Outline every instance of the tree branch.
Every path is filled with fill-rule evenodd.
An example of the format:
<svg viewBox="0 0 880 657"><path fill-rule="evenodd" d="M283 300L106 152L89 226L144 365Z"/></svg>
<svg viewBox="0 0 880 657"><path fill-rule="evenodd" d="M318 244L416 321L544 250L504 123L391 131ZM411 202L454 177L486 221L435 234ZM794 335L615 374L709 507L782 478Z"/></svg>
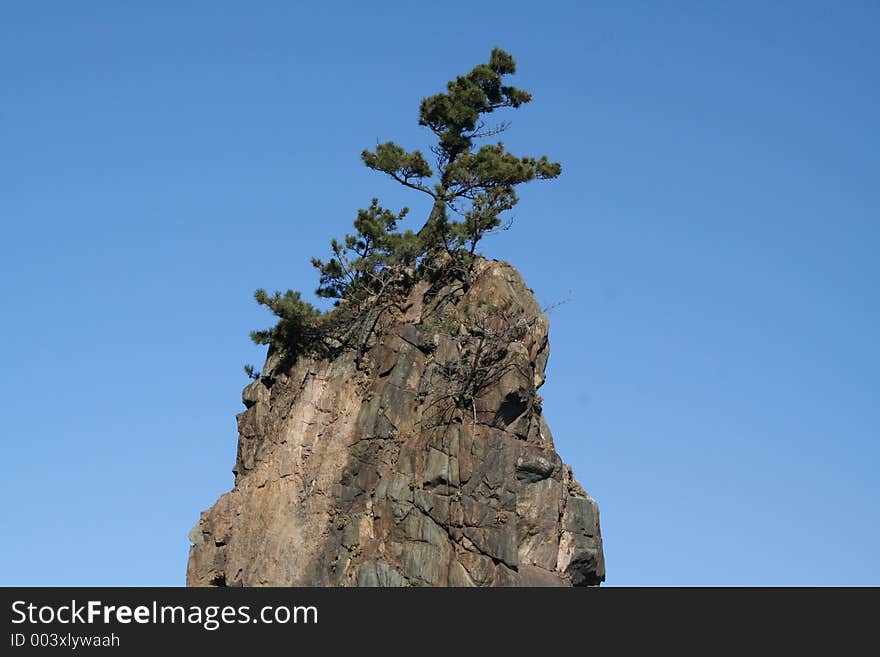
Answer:
<svg viewBox="0 0 880 657"><path fill-rule="evenodd" d="M401 176L395 172L388 172L388 175L401 184L412 189L423 192L436 199L436 194L426 187L425 186L409 182L408 178Z"/></svg>

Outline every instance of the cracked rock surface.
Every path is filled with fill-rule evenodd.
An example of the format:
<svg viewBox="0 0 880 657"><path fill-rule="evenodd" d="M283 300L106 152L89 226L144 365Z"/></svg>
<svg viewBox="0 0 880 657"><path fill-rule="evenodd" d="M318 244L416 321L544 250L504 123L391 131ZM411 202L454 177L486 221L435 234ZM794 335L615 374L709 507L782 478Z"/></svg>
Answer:
<svg viewBox="0 0 880 657"><path fill-rule="evenodd" d="M557 454L537 396L549 354L547 319L515 269L505 262L479 260L470 286L415 284L404 302L386 311L360 360L350 350L330 359L302 357L283 367L276 356L269 356L262 377L243 389L244 411L237 416L239 432L234 488L203 513L192 531L186 582L188 586L595 586L605 578L598 508Z"/></svg>

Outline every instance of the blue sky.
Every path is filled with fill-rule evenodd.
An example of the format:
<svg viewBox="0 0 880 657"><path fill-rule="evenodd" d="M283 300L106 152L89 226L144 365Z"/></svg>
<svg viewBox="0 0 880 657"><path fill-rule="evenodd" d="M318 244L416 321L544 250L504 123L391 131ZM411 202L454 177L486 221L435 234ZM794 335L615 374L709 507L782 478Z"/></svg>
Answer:
<svg viewBox="0 0 880 657"><path fill-rule="evenodd" d="M484 243L485 254L513 262L545 305L572 296L552 313L550 375L542 394L559 451L601 506L609 585L747 585L880 584L878 452L878 250L880 6L872 2L677 2L331 3L318 10L284 2L33 2L0 8L0 198L2 293L0 410L6 473L2 479L3 585L183 585L190 527L232 482L243 362L263 363L246 334L271 320L250 298L255 287L312 290L317 282L308 260L349 228L356 211L376 195L389 207L409 205L418 217L423 203L359 164L359 151L391 138L410 148L429 146L429 134L416 125L418 101L502 46L519 61L514 83L535 93L534 102L513 114L505 142L514 153L550 155L564 164L560 180L523 187L511 230Z"/></svg>

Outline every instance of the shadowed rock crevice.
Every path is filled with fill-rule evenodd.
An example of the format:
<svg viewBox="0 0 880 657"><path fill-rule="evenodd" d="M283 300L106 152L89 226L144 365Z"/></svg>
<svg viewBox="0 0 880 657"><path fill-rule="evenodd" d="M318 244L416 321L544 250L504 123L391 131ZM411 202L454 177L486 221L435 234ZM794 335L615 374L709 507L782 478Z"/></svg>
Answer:
<svg viewBox="0 0 880 657"><path fill-rule="evenodd" d="M239 440L235 468L235 487L204 513L192 533L187 585L270 586L595 586L605 579L598 509L557 453L537 395L549 353L547 320L517 272L508 263L480 260L470 285L416 283L403 304L379 318L374 335L359 358L349 351L324 360L301 357L290 365L270 356L259 379L243 390L244 412L238 415Z"/></svg>

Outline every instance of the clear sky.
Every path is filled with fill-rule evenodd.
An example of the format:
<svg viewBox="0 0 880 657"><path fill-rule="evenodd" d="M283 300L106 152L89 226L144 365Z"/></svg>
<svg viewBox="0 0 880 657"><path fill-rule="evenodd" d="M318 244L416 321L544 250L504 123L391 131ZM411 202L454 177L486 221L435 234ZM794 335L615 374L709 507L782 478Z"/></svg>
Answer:
<svg viewBox="0 0 880 657"><path fill-rule="evenodd" d="M417 126L418 101L503 46L517 58L520 73L510 81L533 92L534 102L515 112L504 143L515 153L550 156L564 163L560 180L524 186L511 230L484 243L484 254L513 262L545 305L572 297L552 313L550 375L542 394L559 451L601 506L609 585L880 584L878 452L880 365L878 338L880 7L876 2L569 2L439 3L149 2L47 2L35 0L0 7L0 200L2 293L0 411L4 462L0 585L182 585L191 526L232 482L244 362L262 365L263 351L249 342L247 332L271 322L250 296L256 287L314 290L311 256L323 256L372 196L421 216L424 203L360 164L359 151L391 138L410 148L426 148L431 134Z"/></svg>

